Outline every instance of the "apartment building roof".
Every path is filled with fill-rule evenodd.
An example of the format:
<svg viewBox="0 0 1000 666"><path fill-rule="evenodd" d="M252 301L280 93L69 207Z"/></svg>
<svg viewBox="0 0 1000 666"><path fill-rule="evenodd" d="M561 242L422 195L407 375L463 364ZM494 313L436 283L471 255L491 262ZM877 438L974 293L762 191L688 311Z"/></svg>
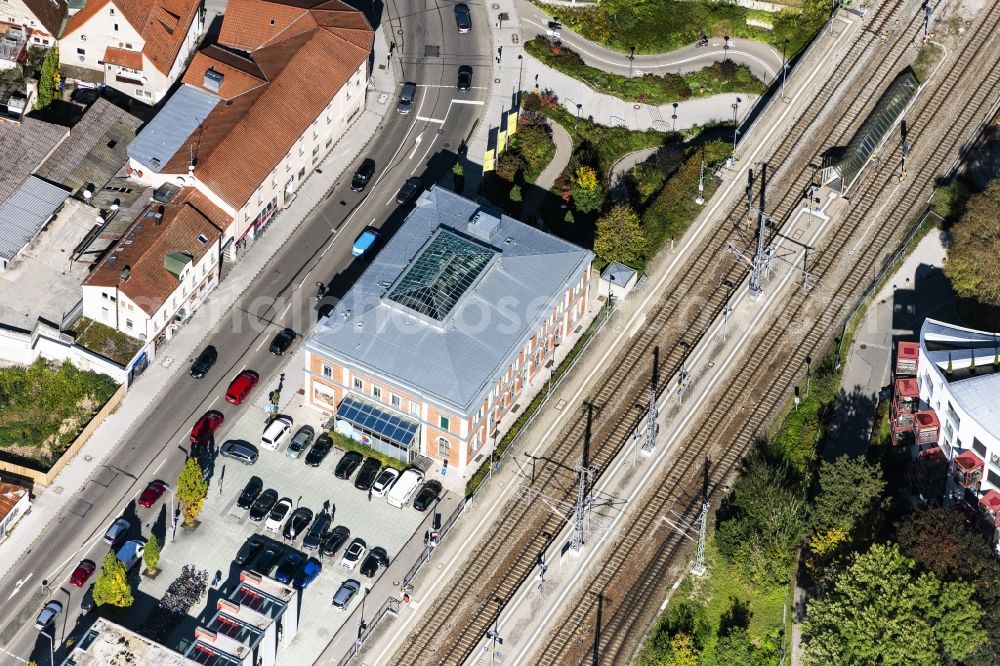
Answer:
<svg viewBox="0 0 1000 666"><path fill-rule="evenodd" d="M53 36L58 37L60 33L60 29L67 14L68 8L66 0L24 0L27 7L38 20L49 34Z"/></svg>
<svg viewBox="0 0 1000 666"><path fill-rule="evenodd" d="M26 178L39 167L49 154L70 133L65 127L25 117L20 124L0 122L0 154L2 158L0 165L0 202L7 200L15 191L19 189Z"/></svg>

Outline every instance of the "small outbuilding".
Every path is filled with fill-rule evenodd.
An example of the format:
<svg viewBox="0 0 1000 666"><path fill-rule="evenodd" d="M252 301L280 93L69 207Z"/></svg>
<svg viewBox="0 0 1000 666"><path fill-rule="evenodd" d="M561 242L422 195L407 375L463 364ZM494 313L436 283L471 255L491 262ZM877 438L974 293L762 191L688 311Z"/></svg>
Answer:
<svg viewBox="0 0 1000 666"><path fill-rule="evenodd" d="M636 270L618 262L612 262L602 271L599 286L599 295L617 300L623 299L633 288L636 284L638 275Z"/></svg>

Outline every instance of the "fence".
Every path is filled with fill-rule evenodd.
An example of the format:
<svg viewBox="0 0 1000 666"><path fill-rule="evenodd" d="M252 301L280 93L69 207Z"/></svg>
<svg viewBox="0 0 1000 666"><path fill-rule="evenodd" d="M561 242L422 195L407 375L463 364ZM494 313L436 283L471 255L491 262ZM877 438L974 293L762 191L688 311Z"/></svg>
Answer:
<svg viewBox="0 0 1000 666"><path fill-rule="evenodd" d="M426 563L435 547L428 543L418 559L403 578L403 585L405 586L410 584L422 566ZM445 537L464 510L467 502L462 502L449 518L447 522L438 530L438 543Z"/></svg>
<svg viewBox="0 0 1000 666"><path fill-rule="evenodd" d="M346 666L360 651L363 644L373 631L375 627L388 611L398 615L401 604L401 600L389 596L378 610L370 621L364 625L363 629L359 632L359 636L352 646L345 654L338 663L337 666Z"/></svg>

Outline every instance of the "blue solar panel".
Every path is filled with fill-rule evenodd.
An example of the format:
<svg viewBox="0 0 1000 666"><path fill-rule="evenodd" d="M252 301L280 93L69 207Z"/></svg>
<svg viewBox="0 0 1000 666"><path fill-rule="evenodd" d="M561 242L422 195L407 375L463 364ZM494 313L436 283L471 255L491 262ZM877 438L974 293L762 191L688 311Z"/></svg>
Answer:
<svg viewBox="0 0 1000 666"><path fill-rule="evenodd" d="M395 443L405 448L409 448L415 438L418 427L418 423L383 410L373 404L359 400L349 395L343 399L338 409L336 418L347 421L359 428L378 437Z"/></svg>

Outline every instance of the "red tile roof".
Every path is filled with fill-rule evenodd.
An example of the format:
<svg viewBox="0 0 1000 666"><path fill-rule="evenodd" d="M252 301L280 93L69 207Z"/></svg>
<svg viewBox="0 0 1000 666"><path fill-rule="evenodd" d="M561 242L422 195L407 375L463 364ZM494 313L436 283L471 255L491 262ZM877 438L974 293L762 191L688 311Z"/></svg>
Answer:
<svg viewBox="0 0 1000 666"><path fill-rule="evenodd" d="M59 37L59 31L63 21L67 14L67 4L66 0L25 0L25 5L38 20L49 34L55 37Z"/></svg>
<svg viewBox="0 0 1000 666"><path fill-rule="evenodd" d="M142 52L121 49L112 47L107 47L102 60L105 62L139 71L142 70Z"/></svg>
<svg viewBox="0 0 1000 666"><path fill-rule="evenodd" d="M1000 512L1000 493L993 489L989 489L979 500L980 504L984 505L995 513Z"/></svg>
<svg viewBox="0 0 1000 666"><path fill-rule="evenodd" d="M0 482L0 521L4 520L14 508L23 498L28 492L28 488L5 482Z"/></svg>

